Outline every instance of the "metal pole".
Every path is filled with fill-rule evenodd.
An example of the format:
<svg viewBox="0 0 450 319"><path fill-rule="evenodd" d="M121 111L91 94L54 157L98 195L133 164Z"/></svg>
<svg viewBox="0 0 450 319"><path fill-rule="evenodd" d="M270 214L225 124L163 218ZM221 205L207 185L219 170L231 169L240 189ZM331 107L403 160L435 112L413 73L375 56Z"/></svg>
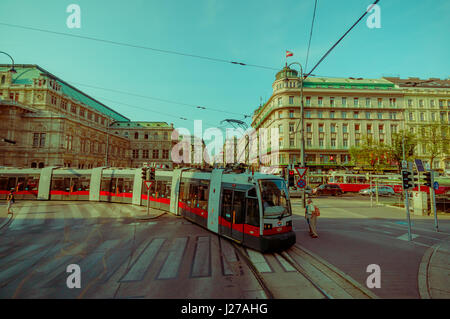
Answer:
<svg viewBox="0 0 450 319"><path fill-rule="evenodd" d="M407 216L408 226L408 240L410 241L412 240L411 231L410 213L409 208L409 198L407 189L405 187L404 191L405 197L405 204Z"/></svg>
<svg viewBox="0 0 450 319"><path fill-rule="evenodd" d="M371 207L373 207L373 196L372 185L372 181L370 176L370 172L369 174L369 183L370 199Z"/></svg>
<svg viewBox="0 0 450 319"><path fill-rule="evenodd" d="M148 187L147 192L147 215L149 215L149 210L150 194L150 187Z"/></svg>
<svg viewBox="0 0 450 319"><path fill-rule="evenodd" d="M375 179L376 187L375 185L376 189L376 204L378 207L379 203L379 199L378 186L378 179Z"/></svg>
<svg viewBox="0 0 450 319"><path fill-rule="evenodd" d="M432 202L432 208L434 212L434 215L435 229L437 233L439 231L438 226L437 212L436 207L436 203L434 185L434 171L432 170L429 172L431 173L431 177L432 185L429 189L430 189L430 193Z"/></svg>

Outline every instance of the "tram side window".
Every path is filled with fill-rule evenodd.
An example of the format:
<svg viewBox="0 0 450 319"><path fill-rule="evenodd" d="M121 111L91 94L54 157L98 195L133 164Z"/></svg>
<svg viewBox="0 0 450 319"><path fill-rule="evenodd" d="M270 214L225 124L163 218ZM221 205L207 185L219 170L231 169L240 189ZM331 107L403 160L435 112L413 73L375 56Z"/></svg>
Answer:
<svg viewBox="0 0 450 319"><path fill-rule="evenodd" d="M246 224L258 227L260 226L259 221L259 210L258 199L256 198L247 198L247 207Z"/></svg>
<svg viewBox="0 0 450 319"><path fill-rule="evenodd" d="M200 182L199 191L199 208L206 210L208 209L209 191L209 181L202 181Z"/></svg>
<svg viewBox="0 0 450 319"><path fill-rule="evenodd" d="M101 183L101 191L104 192L110 192L111 190L111 181L113 181L109 178L102 178Z"/></svg>
<svg viewBox="0 0 450 319"><path fill-rule="evenodd" d="M193 181L190 183L189 192L189 196L191 200L191 206L192 208L199 207L198 200L199 200L198 196L199 190L199 185L197 181Z"/></svg>
<svg viewBox="0 0 450 319"><path fill-rule="evenodd" d="M122 193L132 193L133 191L133 180L130 178L124 178L123 181Z"/></svg>
<svg viewBox="0 0 450 319"><path fill-rule="evenodd" d="M233 223L236 224L243 224L245 219L245 206L242 204L245 203L245 192L237 191L234 192L233 206L233 210L235 218Z"/></svg>
<svg viewBox="0 0 450 319"><path fill-rule="evenodd" d="M90 182L90 178L86 177L82 177L80 180L79 186L78 189L80 191L89 191Z"/></svg>
<svg viewBox="0 0 450 319"><path fill-rule="evenodd" d="M8 178L0 178L0 190L6 191L4 190L10 190L6 187L8 187Z"/></svg>
<svg viewBox="0 0 450 319"><path fill-rule="evenodd" d="M232 207L233 191L228 189L224 189L223 191L222 200L222 217L226 219L227 221L231 221L232 217Z"/></svg>
<svg viewBox="0 0 450 319"><path fill-rule="evenodd" d="M54 191L65 191L64 182L64 178L60 177L53 177L51 185L51 190Z"/></svg>
<svg viewBox="0 0 450 319"><path fill-rule="evenodd" d="M16 177L9 177L8 179L8 183L7 190L15 189L16 185Z"/></svg>
<svg viewBox="0 0 450 319"><path fill-rule="evenodd" d="M184 182L180 182L179 189L179 201L184 203L184 195L185 191L184 190L185 184Z"/></svg>

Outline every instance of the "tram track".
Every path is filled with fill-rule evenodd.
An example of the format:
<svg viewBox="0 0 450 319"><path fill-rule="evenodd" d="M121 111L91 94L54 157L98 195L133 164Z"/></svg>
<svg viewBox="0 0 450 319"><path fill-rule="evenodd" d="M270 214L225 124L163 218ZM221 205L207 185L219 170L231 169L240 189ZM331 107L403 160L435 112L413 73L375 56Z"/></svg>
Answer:
<svg viewBox="0 0 450 319"><path fill-rule="evenodd" d="M292 267L293 270L289 272L260 272L251 259L245 248L234 242L232 244L241 258L249 268L260 285L265 294L268 299L283 299L287 298L300 299L374 299L379 298L360 284L339 270L322 259L296 244L285 251L278 253L263 254L268 258L281 259ZM296 283L304 289L291 289Z"/></svg>

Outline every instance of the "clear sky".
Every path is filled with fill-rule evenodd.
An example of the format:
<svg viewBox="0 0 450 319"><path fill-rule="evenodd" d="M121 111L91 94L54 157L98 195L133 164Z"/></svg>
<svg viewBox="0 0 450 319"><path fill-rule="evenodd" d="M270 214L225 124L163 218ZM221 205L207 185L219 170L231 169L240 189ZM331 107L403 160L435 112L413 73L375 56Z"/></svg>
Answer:
<svg viewBox="0 0 450 319"><path fill-rule="evenodd" d="M5 51L13 56L17 64L36 64L77 87L133 120L162 121L193 130L193 119L204 120L204 127L219 126L222 120L229 118L243 120L243 114L251 114L259 105L262 96L263 102L270 97L272 84L276 71L262 68L248 67L181 56L14 28L0 25L0 51ZM20 25L185 53L282 69L285 64L285 49L294 53L289 62L297 61L304 64L315 0L208 0L178 1L130 0L126 1L98 0L0 0L0 22ZM448 78L449 74L449 61L450 1L394 0L380 0L381 28L368 29L365 18L359 23L313 73L323 76L377 78L384 76ZM373 0L318 0L317 12L308 65L309 70L331 46L356 20ZM69 29L65 23L69 14L65 11L69 4L78 4L81 9L81 29ZM222 110L218 112L202 110L182 105L148 99L136 96L141 95ZM84 84L137 94L133 96L78 85ZM0 63L9 63L8 57L0 54Z"/></svg>

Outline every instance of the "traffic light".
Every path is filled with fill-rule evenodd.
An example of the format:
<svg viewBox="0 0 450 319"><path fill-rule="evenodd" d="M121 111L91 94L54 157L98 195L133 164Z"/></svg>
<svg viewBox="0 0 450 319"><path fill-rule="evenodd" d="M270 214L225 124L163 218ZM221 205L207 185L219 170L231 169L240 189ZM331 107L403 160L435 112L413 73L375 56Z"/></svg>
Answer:
<svg viewBox="0 0 450 319"><path fill-rule="evenodd" d="M143 167L142 170L142 178L143 180L147 180L147 172L148 168L147 167Z"/></svg>
<svg viewBox="0 0 450 319"><path fill-rule="evenodd" d="M432 176L432 172L430 171L424 173L425 177L425 185L429 187L432 187L433 182L432 179L433 179Z"/></svg>
<svg viewBox="0 0 450 319"><path fill-rule="evenodd" d="M288 186L290 187L295 186L294 173L294 171L292 170L288 170Z"/></svg>
<svg viewBox="0 0 450 319"><path fill-rule="evenodd" d="M402 170L402 176L403 188L406 189L413 188L414 186L414 181L413 183L414 178L414 175L412 171L406 170Z"/></svg>
<svg viewBox="0 0 450 319"><path fill-rule="evenodd" d="M150 171L149 173L150 177L149 175L149 180L155 181L154 180L156 179L155 174L155 168L150 168L149 171Z"/></svg>

